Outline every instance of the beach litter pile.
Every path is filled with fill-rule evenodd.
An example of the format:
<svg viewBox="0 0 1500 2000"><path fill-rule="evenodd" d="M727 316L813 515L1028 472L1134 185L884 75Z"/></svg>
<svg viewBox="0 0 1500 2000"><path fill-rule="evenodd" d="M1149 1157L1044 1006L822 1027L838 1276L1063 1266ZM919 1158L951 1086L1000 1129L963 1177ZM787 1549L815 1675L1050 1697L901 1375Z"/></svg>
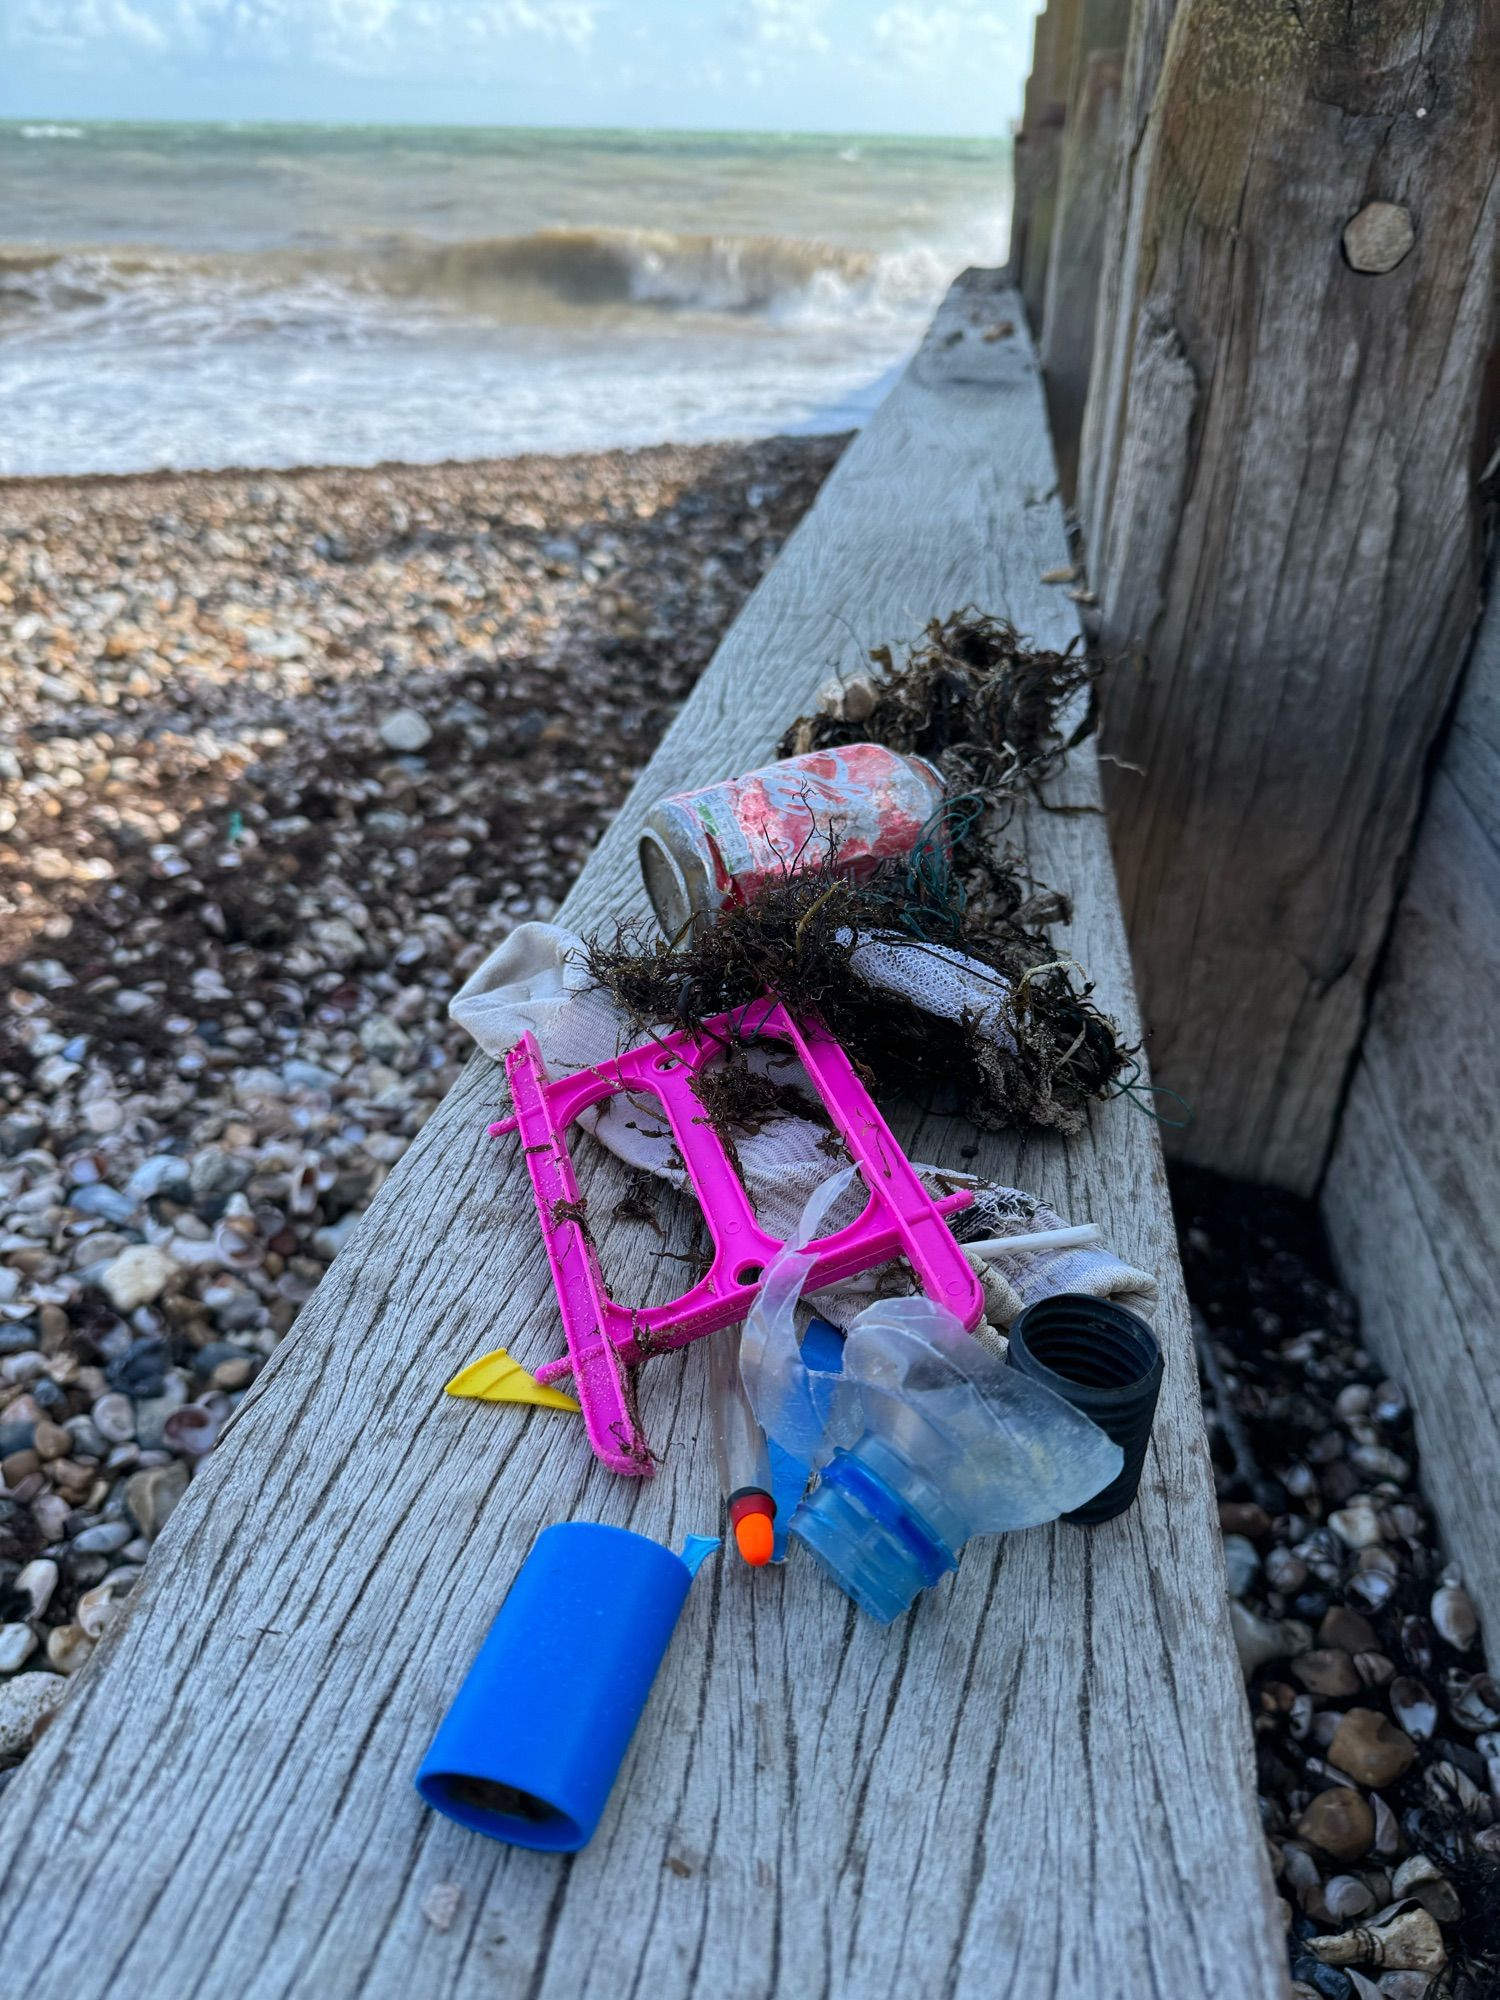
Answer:
<svg viewBox="0 0 1500 2000"><path fill-rule="evenodd" d="M800 1552L871 1620L887 1625L959 1564L967 1541L1059 1519L1094 1527L1134 1504L1162 1376L1161 1351L1145 1318L1155 1281L1114 1255L1091 1223L1071 1229L1033 1197L946 1166L909 1161L870 1093L959 1082L962 1108L981 1125L1077 1128L1129 1059L1078 969L1018 922L1017 865L994 860L996 835L1088 726L1060 713L1088 676L1052 655L1041 669L1019 634L980 613L955 613L900 665L886 655L885 690L921 687L906 715L956 690L946 743L966 759L967 792L955 799L937 766L897 744L855 739L660 800L639 841L643 879L662 931L584 943L553 925L523 926L469 978L451 1011L506 1068L512 1112L490 1126L525 1162L567 1349L531 1373L503 1348L469 1362L447 1386L450 1396L558 1407L558 1385L569 1383L594 1457L618 1476L650 1478L660 1461L643 1429L635 1377L656 1356L709 1337L715 1444L727 1527L752 1570ZM640 1600L588 1618L579 1600L600 1593L589 1535L622 1533L575 1521L577 1562L567 1562L553 1529L534 1546L417 1777L426 1802L491 1838L568 1850L589 1839L688 1585L669 1551L632 1534L598 1568L638 1575ZM572 1150L575 1123L635 1171L692 1199L711 1248L684 1291L662 1304L618 1300L606 1287ZM581 1791L574 1754L539 1765L531 1723L507 1715L500 1696L528 1635L578 1712L600 1714ZM625 1635L604 1656L587 1635L616 1621ZM655 1611L665 1577L672 1618Z"/></svg>
<svg viewBox="0 0 1500 2000"><path fill-rule="evenodd" d="M508 464L0 485L0 964L0 1784L120 1609L177 1500L394 1164L456 1076L468 1042L444 1011L465 973L517 924L550 915L672 713L837 456L841 440L813 439Z"/></svg>
<svg viewBox="0 0 1500 2000"><path fill-rule="evenodd" d="M994 841L1017 797L1037 794L1089 722L1092 670L1051 661L1053 704L1034 712L1033 752L987 762L967 740L975 677L1028 667L1018 635L966 614L937 624L905 663L885 655L844 716L855 681L838 682L782 742L783 764L661 804L649 820L641 858L663 935L636 929L581 941L546 925L526 925L463 989L453 1011L496 1055L526 1038L537 1074L590 1074L602 1085L570 1100L593 1135L635 1169L636 1220L656 1227L660 1183L698 1197L719 1240L692 1155L706 1144L664 1102L610 1095L637 1075L614 1059L690 1066L700 1115L750 1199L743 1333L710 1344L714 1441L728 1524L752 1566L800 1546L863 1611L884 1623L957 1563L965 1537L1049 1518L1108 1519L1134 1496L1131 1468L1087 1460L1090 1425L1066 1438L1040 1409L1006 1407L1005 1388L1057 1324L1066 1355L1118 1353L1136 1422L1106 1432L1143 1454L1153 1398L1150 1345L1124 1363L1153 1289L1096 1242L1026 1254L1024 1232L1068 1233L1030 1197L918 1165L932 1198L993 1204L983 1226L953 1212L954 1234L997 1227L974 1260L984 1317L939 1306L918 1257L901 1277L842 1278L801 1306L860 1212L834 1092L764 1045L766 994L838 1031L868 1083L935 1081L967 1055L964 1096L980 1123L1079 1126L1091 1100L1120 1091L1130 1058L1089 1003L1086 976L1040 934L1066 904L1037 884L1036 932L1019 922L1021 869ZM1478 2000L1494 1991L1500 1696L1483 1668L1472 1605L1442 1557L1414 1489L1405 1402L1357 1347L1349 1301L1269 1236L1235 1231L1222 1247L1194 1222L1183 1246L1202 1320L1235 1633L1250 1684L1272 1865L1283 1896L1297 1994ZM974 786L972 815L954 814L951 788L900 862L884 854L857 811L844 842L826 795L862 778L894 810L912 774L881 765L860 733L883 711L898 763L937 753L934 779ZM657 1342L650 1313L621 1312L598 1282L569 1326L569 1356L538 1371L550 1391L590 1369L617 1368L619 1435L635 1431L628 1381L645 1359L726 1319ZM979 1052L998 1045L1001 1075L1028 1073L1022 996L1031 970L1053 977L1054 1023L1075 1008L1070 1055L1097 1054L1093 1070L1055 1066L1072 1092L975 1088ZM573 1270L592 1265L585 1199L548 1200L557 1131L537 1127L526 1150L560 1298ZM1017 1455L1029 1464L1081 1473L1071 1499L1018 1494L1011 1483ZM937 990L978 964L982 989L948 1012L932 1005L932 976L903 973L903 958L944 969ZM950 690L949 722L937 737L903 694L912 671ZM502 1790L499 1810L471 1803L465 1825L523 1841ZM614 1462L635 1476L653 1469L644 1449ZM804 833L789 838L788 802L801 797ZM962 1466L963 1497L946 1492L947 1469ZM700 1294L692 1288L675 1305L682 1325ZM534 1845L575 1844L555 1827ZM491 1771L511 1768L491 1741Z"/></svg>

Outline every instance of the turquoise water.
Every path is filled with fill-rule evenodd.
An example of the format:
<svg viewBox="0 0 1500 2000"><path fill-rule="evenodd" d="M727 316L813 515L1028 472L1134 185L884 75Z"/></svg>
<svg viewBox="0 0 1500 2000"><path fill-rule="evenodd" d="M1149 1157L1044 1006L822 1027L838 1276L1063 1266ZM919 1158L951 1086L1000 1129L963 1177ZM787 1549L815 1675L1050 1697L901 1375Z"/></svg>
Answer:
<svg viewBox="0 0 1500 2000"><path fill-rule="evenodd" d="M1009 222L1009 146L1002 141L396 128L10 123L0 125L0 471L47 472L458 457L836 428L858 421L912 346L947 281L966 264L1003 258Z"/></svg>

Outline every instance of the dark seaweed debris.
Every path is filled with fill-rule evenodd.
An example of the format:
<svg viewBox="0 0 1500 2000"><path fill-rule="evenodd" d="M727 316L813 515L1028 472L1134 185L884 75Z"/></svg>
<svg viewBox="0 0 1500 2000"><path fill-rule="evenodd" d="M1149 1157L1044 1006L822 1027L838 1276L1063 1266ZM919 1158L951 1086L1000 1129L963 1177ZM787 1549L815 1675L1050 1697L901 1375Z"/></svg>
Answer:
<svg viewBox="0 0 1500 2000"><path fill-rule="evenodd" d="M822 1019L871 1082L901 1086L939 1109L959 1109L987 1130L1038 1126L1072 1133L1083 1127L1088 1100L1107 1094L1131 1057L1074 966L1040 929L1070 916L1068 899L1031 881L1000 838L1017 801L1060 770L1070 749L1093 730L1096 662L1072 653L1032 649L1009 622L969 608L928 624L923 640L898 665L889 646L871 652L876 668L856 715L814 714L795 721L778 746L783 756L870 739L936 763L946 780L947 804L914 855L855 885L838 872L835 829L814 827L807 851L832 856L823 866L799 868L800 855L745 903L725 907L694 936L663 943L647 927L629 926L588 946L590 973L624 1007L636 1028L691 1026L773 991L796 1013ZM856 954L871 943L919 954L947 946L995 974L996 1005L986 1022L938 1017L860 977ZM730 1066L721 1079L709 1114L728 1140L777 1108L746 1100L766 1080ZM1091 696L1075 723L1063 719L1085 688Z"/></svg>
<svg viewBox="0 0 1500 2000"><path fill-rule="evenodd" d="M821 712L797 718L778 745L783 756L865 740L928 759L941 771L947 791L946 824L952 847L953 880L936 884L940 900L966 913L970 939L998 926L1003 935L1016 919L1031 929L1070 919L1069 898L1031 883L1025 895L1015 857L1003 851L1004 836L1019 802L1028 797L1051 810L1041 787L1062 770L1070 750L1093 733L1097 719L1096 685L1103 663L1083 653L1032 647L1012 623L969 607L928 623L923 636L898 662L890 645L871 650L874 673L859 676L861 700L842 702L842 714ZM903 928L917 928L904 914Z"/></svg>
<svg viewBox="0 0 1500 2000"><path fill-rule="evenodd" d="M869 657L879 672L870 678L873 703L858 718L818 713L797 718L780 741L782 757L862 741L876 741L898 751L924 756L940 768L951 795L978 794L993 814L1058 772L1071 748L1091 734L1097 721L1094 689L1100 662L1073 650L1059 652L1031 647L1012 623L969 607L928 623L924 637L898 665L889 646L874 648ZM1084 688L1090 698L1075 725L1064 728L1064 713Z"/></svg>
<svg viewBox="0 0 1500 2000"><path fill-rule="evenodd" d="M632 1169L625 1191L612 1207L611 1214L615 1220L642 1222L652 1228L659 1237L666 1236L658 1212L662 1199L662 1183L646 1170Z"/></svg>
<svg viewBox="0 0 1500 2000"><path fill-rule="evenodd" d="M589 973L625 1009L637 1033L664 1026L700 1029L705 1020L773 992L797 1015L822 1019L871 1084L900 1087L942 1109L958 1108L987 1130L1032 1126L1071 1132L1082 1128L1088 1100L1104 1094L1127 1059L1113 1028L1048 939L1011 917L971 924L951 882L947 901L930 881L921 893L919 925L905 929L900 918L913 899L904 864L857 885L837 873L836 864L776 878L745 903L727 906L696 935L673 945L642 925L626 925L586 946ZM873 943L931 954L937 937L995 973L997 1003L1015 1049L970 1017L943 1019L861 978L855 961L860 945ZM730 1069L725 1087L735 1095L713 1109L742 1132L778 1108L774 1092ZM1024 907L1023 885L1012 875L1008 898L1013 913ZM746 1102L746 1089L760 1089L764 1101Z"/></svg>

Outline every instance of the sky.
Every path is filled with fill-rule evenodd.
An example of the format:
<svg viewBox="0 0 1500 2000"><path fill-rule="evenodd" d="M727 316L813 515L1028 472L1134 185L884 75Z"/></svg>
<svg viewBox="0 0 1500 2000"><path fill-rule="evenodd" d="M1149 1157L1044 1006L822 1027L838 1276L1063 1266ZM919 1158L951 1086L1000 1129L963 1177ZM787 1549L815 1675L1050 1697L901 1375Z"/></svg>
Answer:
<svg viewBox="0 0 1500 2000"><path fill-rule="evenodd" d="M0 0L0 117L400 122L994 135L1007 131L1019 105L1037 0Z"/></svg>

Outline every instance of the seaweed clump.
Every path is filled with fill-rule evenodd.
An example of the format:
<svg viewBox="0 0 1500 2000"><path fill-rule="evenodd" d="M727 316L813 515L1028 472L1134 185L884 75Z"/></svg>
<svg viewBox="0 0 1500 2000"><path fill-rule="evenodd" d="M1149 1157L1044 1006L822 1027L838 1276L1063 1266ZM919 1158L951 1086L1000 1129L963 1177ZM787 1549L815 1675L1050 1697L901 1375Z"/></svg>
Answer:
<svg viewBox="0 0 1500 2000"><path fill-rule="evenodd" d="M1015 805L1061 769L1070 750L1094 730L1098 663L1075 652L1032 648L1010 622L970 608L933 620L899 665L888 646L870 653L876 673L827 689L821 711L795 720L779 744L783 757L871 739L935 763L945 780L946 803L912 854L855 881L839 868L837 829L811 820L809 839L781 874L669 942L644 925L627 925L587 946L590 975L624 1008L636 1032L666 1025L701 1030L704 1021L773 992L798 1015L820 1018L873 1085L889 1083L927 1100L932 1109L960 1109L981 1128L1082 1129L1089 1100L1109 1094L1132 1057L1071 960L1057 951L1041 928L1071 916L1067 896L1039 889L1001 839ZM732 1053L701 1078L700 1100L726 1143L796 1104ZM989 991L976 1005L919 1005L916 995L952 984L954 953Z"/></svg>
<svg viewBox="0 0 1500 2000"><path fill-rule="evenodd" d="M644 924L625 925L587 944L589 974L623 1007L636 1033L665 1026L701 1031L704 1021L773 992L798 1016L820 1018L873 1087L890 1084L928 1101L932 1109L958 1109L983 1128L1045 1127L1071 1133L1082 1128L1089 1100L1104 1094L1129 1058L1113 1028L1048 940L1019 921L1026 895L1018 876L1009 875L1011 915L972 929L952 898L945 902L929 878L914 888L902 863L858 884L837 872L836 862L773 880L682 940L664 941ZM913 974L921 979L920 955L941 960L946 944L994 975L993 1004L948 1018L870 978L861 947L880 946L914 954ZM716 1125L744 1132L793 1105L774 1082L748 1071L730 1048L727 1061L704 1074L705 1110ZM916 930L900 920L913 910L921 912Z"/></svg>
<svg viewBox="0 0 1500 2000"><path fill-rule="evenodd" d="M899 665L888 646L870 653L876 673L827 689L821 712L797 718L779 744L783 757L871 739L935 763L945 780L947 803L912 855L856 882L839 870L835 827L818 828L783 873L678 939L662 943L647 926L627 926L587 947L590 973L624 1008L634 1028L691 1027L773 992L796 1013L822 1019L870 1082L896 1084L938 1109L960 1109L982 1128L1082 1129L1089 1100L1109 1094L1132 1057L1075 967L1044 935L1041 926L1070 917L1068 898L1030 882L1001 837L1017 802L1061 769L1070 750L1095 728L1097 662L1074 652L1031 648L1011 622L969 608L932 621ZM726 1141L776 1113L774 1086L732 1058L703 1076L705 1110ZM941 982L955 952L994 983L982 1006L942 1012L870 976L878 965L914 994Z"/></svg>
<svg viewBox="0 0 1500 2000"><path fill-rule="evenodd" d="M827 707L793 722L778 745L782 757L868 740L929 759L940 769L951 795L977 794L992 812L1011 804L1060 770L1070 750L1096 729L1099 661L1070 647L1062 652L1032 647L1009 621L969 607L928 623L923 638L898 665L889 646L874 648L868 656L878 673L858 679L856 700L838 699L837 683ZM1087 689L1082 712L1069 719L1074 702Z"/></svg>
<svg viewBox="0 0 1500 2000"><path fill-rule="evenodd" d="M923 636L898 663L890 646L877 647L868 654L874 670L825 686L818 712L797 718L778 745L782 757L869 740L935 764L948 793L945 820L957 890L944 878L937 884L941 901L966 911L969 949L986 928L998 929L1003 949L1020 902L1014 857L1002 853L1002 839L1019 803L1028 797L1052 811L1076 811L1042 799L1041 785L1061 772L1071 750L1095 731L1098 719L1097 685L1102 662L1071 647L1060 651L1032 646L1010 621L968 607L927 623ZM1070 919L1069 898L1056 892L1031 896L1022 916L1033 926Z"/></svg>

